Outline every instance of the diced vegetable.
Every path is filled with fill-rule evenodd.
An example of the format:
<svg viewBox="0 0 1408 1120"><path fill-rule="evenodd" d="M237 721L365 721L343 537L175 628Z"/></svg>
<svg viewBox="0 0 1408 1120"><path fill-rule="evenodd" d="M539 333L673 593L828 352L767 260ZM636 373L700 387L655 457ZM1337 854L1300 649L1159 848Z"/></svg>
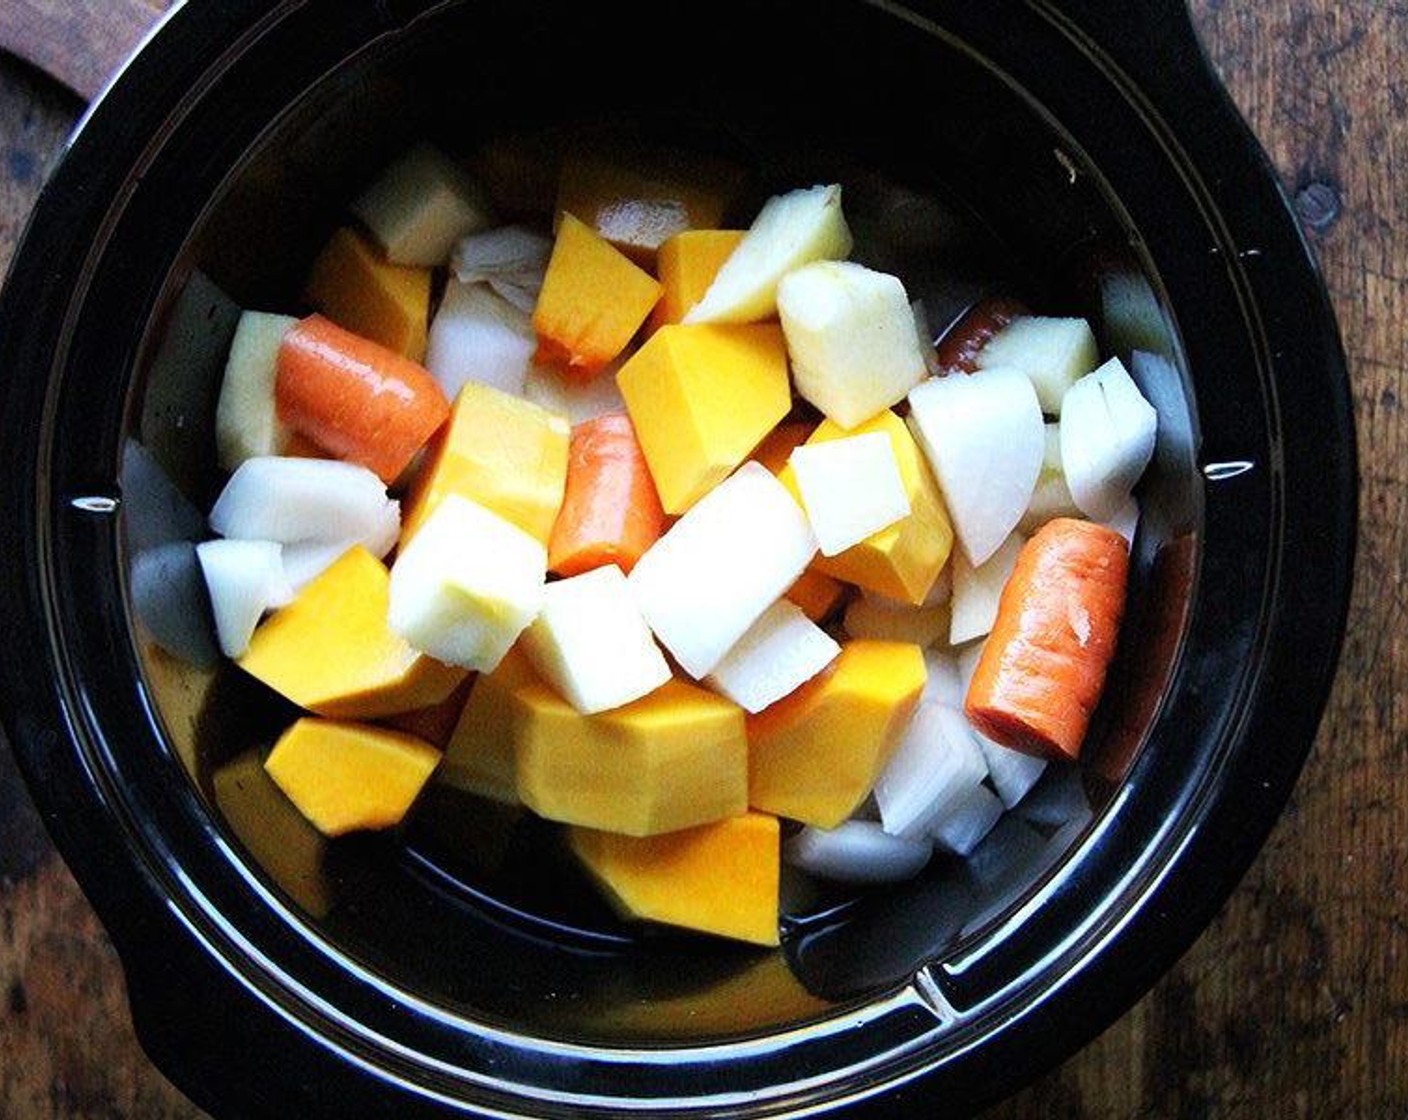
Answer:
<svg viewBox="0 0 1408 1120"><path fill-rule="evenodd" d="M318 714L341 719L372 719L433 705L444 699L464 679L464 671L425 657L389 629L387 622L389 578L385 565L361 548L353 548L303 589L290 605L276 612L256 629L246 653L237 661L243 669L296 704Z"/></svg>
<svg viewBox="0 0 1408 1120"><path fill-rule="evenodd" d="M671 323L679 323L703 296L724 262L732 253L744 236L743 231L710 229L692 229L675 234L660 245L657 261L657 273L662 285L662 295L649 320L652 330Z"/></svg>
<svg viewBox="0 0 1408 1120"><path fill-rule="evenodd" d="M633 600L621 570L612 564L546 585L541 610L523 635L522 649L543 679L580 712L591 714L619 707L651 692L670 679L671 672Z"/></svg>
<svg viewBox="0 0 1408 1120"><path fill-rule="evenodd" d="M571 431L564 496L549 539L549 569L566 577L612 563L628 574L640 557L663 534L666 519L653 481L629 417L623 413L611 413L579 424Z"/></svg>
<svg viewBox="0 0 1408 1120"><path fill-rule="evenodd" d="M399 825L440 760L440 752L410 735L375 726L305 717L295 722L280 738L264 764L267 772L306 818L325 836L338 836L352 831L385 829Z"/></svg>
<svg viewBox="0 0 1408 1120"><path fill-rule="evenodd" d="M524 805L545 818L632 836L656 835L740 815L747 807L748 755L742 710L729 700L684 681L673 680L637 701L597 715L582 715L544 684L523 684L513 692L516 767L519 795Z"/></svg>
<svg viewBox="0 0 1408 1120"><path fill-rule="evenodd" d="M1043 524L1058 517L1082 517L1081 511L1075 504L1065 480L1061 456L1059 422L1050 422L1045 425L1045 440L1042 467L1028 507L1017 527L1022 536L1030 536Z"/></svg>
<svg viewBox="0 0 1408 1120"><path fill-rule="evenodd" d="M1018 751L995 742L982 734L975 732L975 737L988 769L989 778L1005 808L1011 808L1021 801L1045 771L1048 764L1046 759Z"/></svg>
<svg viewBox="0 0 1408 1120"><path fill-rule="evenodd" d="M393 263L431 267L444 264L454 246L465 235L487 227L491 222L480 189L463 169L430 144L418 144L395 162L350 206L353 213L366 225Z"/></svg>
<svg viewBox="0 0 1408 1120"><path fill-rule="evenodd" d="M784 594L787 599L797 605L812 622L821 623L834 613L846 594L845 584L812 568L807 568Z"/></svg>
<svg viewBox="0 0 1408 1120"><path fill-rule="evenodd" d="M414 647L444 663L482 672L493 670L542 608L547 553L542 543L491 510L455 493L439 502L413 538L399 552L391 572L387 625Z"/></svg>
<svg viewBox="0 0 1408 1120"><path fill-rule="evenodd" d="M285 334L279 351L276 390L280 417L290 426L339 457L370 468L385 482L395 481L421 447L448 417L449 403L427 370L398 354L350 332L315 314L299 322Z"/></svg>
<svg viewBox="0 0 1408 1120"><path fill-rule="evenodd" d="M437 779L459 789L509 805L518 804L515 752L517 711L513 698L518 689L540 683L525 654L514 646L492 672L478 674L449 740Z"/></svg>
<svg viewBox="0 0 1408 1120"><path fill-rule="evenodd" d="M241 316L234 335L225 368L216 410L216 434L220 465L231 472L248 458L279 455L285 452L290 433L278 417L275 396L278 351L284 334L298 322L294 317L246 310Z"/></svg>
<svg viewBox="0 0 1408 1120"><path fill-rule="evenodd" d="M1119 360L1114 358L1073 385L1065 396L1062 407L1061 444L1064 473L1074 501L1085 515L1101 521L1114 517L1129 498L1133 488L1152 457L1155 446L1157 415Z"/></svg>
<svg viewBox="0 0 1408 1120"><path fill-rule="evenodd" d="M913 436L896 413L886 410L849 432L830 421L823 421L806 441L811 446L845 437L880 432L887 435L903 481L911 514L836 556L817 558L813 568L833 577L912 605L924 602L948 560L955 537L938 486ZM788 467L778 477L800 503L794 472Z"/></svg>
<svg viewBox="0 0 1408 1120"><path fill-rule="evenodd" d="M1095 523L1061 518L1044 526L1023 548L1003 596L996 625L985 646L968 692L964 710L980 732L1004 745L1046 757L1073 759L1078 755L1090 717L1101 692L1123 612L1129 550L1120 534Z"/></svg>
<svg viewBox="0 0 1408 1120"><path fill-rule="evenodd" d="M842 210L842 192L839 184L798 190L768 199L732 255L725 261L703 298L685 315L684 323L743 323L765 320L777 312L777 286L785 274L815 260L843 260L852 250L853 240Z"/></svg>
<svg viewBox="0 0 1408 1120"><path fill-rule="evenodd" d="M221 651L226 657L237 658L243 654L260 619L266 611L287 605L293 599L293 591L284 573L280 544L267 541L213 540L197 545L196 552L209 593Z"/></svg>
<svg viewBox="0 0 1408 1120"><path fill-rule="evenodd" d="M969 561L976 566L987 560L1018 523L1029 504L1042 463L1045 439L1042 413L1030 380L1019 371L991 369L972 376L954 375L927 380L910 393L910 427L934 472L955 530Z"/></svg>
<svg viewBox="0 0 1408 1120"><path fill-rule="evenodd" d="M735 326L664 326L623 365L616 378L665 510L673 515L683 513L738 466L786 415L791 405L785 346L778 326L771 324Z"/></svg>
<svg viewBox="0 0 1408 1120"><path fill-rule="evenodd" d="M790 461L804 507L817 537L822 555L831 558L907 517L911 511L906 489L887 433L876 431L803 445L791 454Z"/></svg>
<svg viewBox="0 0 1408 1120"><path fill-rule="evenodd" d="M1004 588L1015 566L1025 539L1014 531L981 566L974 568L962 553L955 557L953 572L953 594L949 643L956 646L987 635L991 630L997 617L999 602Z"/></svg>
<svg viewBox="0 0 1408 1120"><path fill-rule="evenodd" d="M1055 416L1062 412L1062 399L1067 389L1099 364L1099 352L1093 332L1085 319L1024 316L1015 319L996 333L977 355L978 368L1017 368L1031 379L1044 414Z"/></svg>
<svg viewBox="0 0 1408 1120"><path fill-rule="evenodd" d="M975 304L944 332L937 345L937 363L942 371L972 374L979 368L978 356L990 339L1015 319L1029 313L1027 307L1019 301L1008 297L987 297Z"/></svg>
<svg viewBox="0 0 1408 1120"><path fill-rule="evenodd" d="M849 637L908 642L926 647L941 639L947 641L950 625L950 608L946 603L936 607L913 607L904 603L881 604L871 597L864 594L851 599L846 608L843 624Z"/></svg>
<svg viewBox="0 0 1408 1120"><path fill-rule="evenodd" d="M849 430L899 402L926 376L927 368L914 325L913 312L902 282L896 277L844 261L819 261L786 273L777 286L777 307L790 355L796 392L838 425Z"/></svg>
<svg viewBox="0 0 1408 1120"><path fill-rule="evenodd" d="M337 229L314 263L304 289L304 301L339 326L394 351L417 363L425 358L432 281L430 269L390 263L358 233L349 228Z"/></svg>
<svg viewBox="0 0 1408 1120"><path fill-rule="evenodd" d="M891 759L875 781L874 792L884 830L894 835L913 837L929 834L962 803L987 774L981 755L962 713L935 704L921 703L905 728Z"/></svg>
<svg viewBox="0 0 1408 1120"><path fill-rule="evenodd" d="M685 671L698 680L708 674L770 604L793 584L816 552L816 542L806 517L783 486L762 466L749 462L710 492L661 537L640 559L628 578L648 624Z"/></svg>
<svg viewBox="0 0 1408 1120"><path fill-rule="evenodd" d="M536 344L529 316L485 284L468 284L451 278L430 329L425 365L448 398L453 399L467 381L474 381L514 395L522 394Z"/></svg>
<svg viewBox="0 0 1408 1120"><path fill-rule="evenodd" d="M922 700L961 710L967 686L960 669L957 655L951 650L925 649L925 661L927 675Z"/></svg>
<svg viewBox="0 0 1408 1120"><path fill-rule="evenodd" d="M873 885L904 881L917 875L931 859L932 845L928 840L897 837L886 833L877 823L850 819L829 830L807 826L783 843L783 857L786 862L819 877L848 884Z"/></svg>
<svg viewBox="0 0 1408 1120"><path fill-rule="evenodd" d="M750 756L749 796L751 807L823 828L832 828L850 816L866 797L889 760L920 697L925 677L922 651L913 644L857 640L846 643L837 659L816 678L747 721Z"/></svg>
<svg viewBox="0 0 1408 1120"><path fill-rule="evenodd" d="M655 921L766 946L778 945L778 895L780 876L779 826L777 820L763 814L753 813L671 834L642 839L577 828L569 835L572 849L626 916Z"/></svg>
<svg viewBox="0 0 1408 1120"><path fill-rule="evenodd" d="M719 663L706 680L709 685L738 704L752 715L793 692L819 673L839 655L840 647L832 638L807 618L799 607L783 598L770 606L752 625Z"/></svg>
<svg viewBox="0 0 1408 1120"><path fill-rule="evenodd" d="M777 425L756 447L750 457L779 477L787 467L791 455L796 448L806 443L817 427L815 423L799 420L787 420ZM800 503L801 498L799 493L796 497Z"/></svg>
<svg viewBox="0 0 1408 1120"><path fill-rule="evenodd" d="M449 422L435 439L406 500L402 547L409 543L443 500L454 494L475 501L546 545L562 504L566 481L570 433L566 419L541 407L478 382L465 382L455 400Z"/></svg>
<svg viewBox="0 0 1408 1120"><path fill-rule="evenodd" d="M553 242L541 234L522 226L506 226L470 235L459 242L450 259L450 269L462 284L487 284L495 293L521 311L531 313L541 289Z"/></svg>
<svg viewBox="0 0 1408 1120"><path fill-rule="evenodd" d="M636 265L571 214L563 214L532 321L539 338L536 360L586 375L598 371L623 351L656 303L662 290L658 281Z"/></svg>
<svg viewBox="0 0 1408 1120"><path fill-rule="evenodd" d="M977 845L994 827L1004 812L1003 802L985 786L980 784L968 787L958 800L931 826L931 834L938 847L964 857L970 854Z"/></svg>

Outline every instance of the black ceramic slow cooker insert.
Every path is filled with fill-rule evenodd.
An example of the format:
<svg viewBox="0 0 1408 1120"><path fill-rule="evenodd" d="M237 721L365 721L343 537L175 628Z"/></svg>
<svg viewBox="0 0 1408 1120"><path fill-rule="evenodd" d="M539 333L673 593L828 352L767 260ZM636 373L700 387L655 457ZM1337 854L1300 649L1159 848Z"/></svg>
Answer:
<svg viewBox="0 0 1408 1120"><path fill-rule="evenodd" d="M865 1114L960 1115L1007 1094L1093 1037L1155 981L1220 907L1283 806L1315 733L1344 626L1353 551L1354 446L1343 357L1321 283L1267 162L1207 67L1182 6L1172 0L818 4L727 0L676 12L651 4L512 4L417 0L192 0L178 8L84 121L40 202L0 305L0 442L7 460L0 515L11 536L0 558L0 691L6 728L49 829L122 954L139 1035L158 1066L216 1116L787 1116L833 1109ZM219 482L211 430L217 382L239 308L294 309L307 265L370 175L416 139L465 154L501 137L587 135L605 129L726 155L749 166L761 188L840 180L858 236L945 322L997 290L1093 321L1104 351L1125 357L1160 414L1159 448L1144 484L1130 609L1110 687L1088 744L1084 784L1094 815L1036 848L990 839L985 891L966 869L939 859L913 884L869 896L787 899L783 949L773 953L624 926L571 873L547 828L500 830L433 790L408 829L300 854L227 800L214 775L271 740L291 711L214 658L188 556Z"/></svg>

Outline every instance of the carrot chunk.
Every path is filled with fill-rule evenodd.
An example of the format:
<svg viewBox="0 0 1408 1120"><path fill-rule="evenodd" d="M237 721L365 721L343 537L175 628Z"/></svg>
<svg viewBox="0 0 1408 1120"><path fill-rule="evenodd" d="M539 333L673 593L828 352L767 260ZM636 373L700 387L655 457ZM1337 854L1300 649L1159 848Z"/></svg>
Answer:
<svg viewBox="0 0 1408 1120"><path fill-rule="evenodd" d="M965 699L965 712L979 731L1001 744L1038 756L1070 760L1076 759L1113 655L1124 604L1128 571L1128 549L1121 535L1096 523L1063 518L1046 523L1024 546L1001 597L997 620L984 648Z"/></svg>
<svg viewBox="0 0 1408 1120"><path fill-rule="evenodd" d="M623 413L608 413L573 427L570 441L565 495L549 541L549 569L562 576L571 576L614 562L626 573L665 530L665 514L629 416Z"/></svg>
<svg viewBox="0 0 1408 1120"><path fill-rule="evenodd" d="M279 417L290 427L337 457L368 467L388 484L398 477L416 453L449 416L449 401L426 369L395 352L340 327L316 313L299 322L285 334L278 353L276 395Z"/></svg>

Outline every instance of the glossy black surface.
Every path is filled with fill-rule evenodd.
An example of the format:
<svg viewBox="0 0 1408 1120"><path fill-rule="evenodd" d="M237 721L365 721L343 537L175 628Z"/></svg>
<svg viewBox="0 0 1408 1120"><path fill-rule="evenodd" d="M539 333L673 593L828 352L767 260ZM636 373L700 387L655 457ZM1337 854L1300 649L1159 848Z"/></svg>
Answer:
<svg viewBox="0 0 1408 1120"><path fill-rule="evenodd" d="M964 1111L1012 1090L1093 1035L1153 982L1221 904L1279 812L1311 741L1339 645L1353 555L1354 453L1343 361L1319 280L1262 156L1208 73L1179 5L1081 2L892 6L722 3L682 36L653 7L320 2L269 5L241 1L186 5L97 108L43 197L0 307L0 444L10 462L0 515L17 533L1 560L5 723L51 831L122 952L142 1041L177 1084L217 1115L616 1114L647 1100L661 1112L765 1116L817 1105ZM937 864L915 885L831 909L803 898L781 954L624 930L585 889L536 885L531 870L555 860L551 831L488 819L434 794L404 838L309 849L286 865L221 812L219 771L272 737L289 714L236 672L188 668L155 645L213 665L188 554L217 480L208 433L214 391L235 307L290 308L304 268L359 185L385 158L421 134L466 154L497 134L606 123L726 151L752 169L756 194L805 178L842 177L861 241L942 314L995 287L1016 288L1045 307L1090 315L1160 409L1160 446L1145 488L1133 610L1087 762L1094 823L1050 837L1007 826L974 869Z"/></svg>

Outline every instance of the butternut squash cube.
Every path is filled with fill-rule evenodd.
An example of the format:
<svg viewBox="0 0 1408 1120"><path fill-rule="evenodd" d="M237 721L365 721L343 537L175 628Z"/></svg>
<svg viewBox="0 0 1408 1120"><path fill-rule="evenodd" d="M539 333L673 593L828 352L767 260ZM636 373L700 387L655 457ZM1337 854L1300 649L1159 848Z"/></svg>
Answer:
<svg viewBox="0 0 1408 1120"><path fill-rule="evenodd" d="M655 265L658 252L670 238L689 230L712 230L719 225L743 178L738 168L724 162L678 152L660 153L613 152L608 156L579 152L565 158L560 175L557 202L558 212L573 215L630 258L648 269Z"/></svg>
<svg viewBox="0 0 1408 1120"><path fill-rule="evenodd" d="M838 608L846 592L845 584L818 571L815 567L809 567L785 593L785 597L799 607L812 622L820 623Z"/></svg>
<svg viewBox="0 0 1408 1120"><path fill-rule="evenodd" d="M649 320L652 331L667 324L681 322L685 315L703 296L724 262L743 238L743 230L693 229L675 234L659 246L657 257L657 273L662 285L662 295Z"/></svg>
<svg viewBox="0 0 1408 1120"><path fill-rule="evenodd" d="M370 725L305 717L297 721L281 736L265 763L265 770L297 808L323 834L332 838L353 831L391 828L401 822L440 760L440 751L410 735Z"/></svg>
<svg viewBox="0 0 1408 1120"><path fill-rule="evenodd" d="M661 291L661 284L570 213L561 216L557 235L533 316L533 326L539 337L537 360L589 375L602 368L624 350L657 302Z"/></svg>
<svg viewBox="0 0 1408 1120"><path fill-rule="evenodd" d="M955 535L939 488L919 448L904 422L892 411L886 410L849 431L829 420L823 421L807 441L811 445L857 435L881 432L889 436L911 513L836 555L816 557L812 569L917 607L922 604L948 559ZM801 497L794 472L789 465L778 477L799 502Z"/></svg>
<svg viewBox="0 0 1408 1120"><path fill-rule="evenodd" d="M446 496L453 494L472 500L514 524L546 545L564 497L571 426L563 416L484 384L467 381L456 396L449 421L438 436L403 505L402 549Z"/></svg>
<svg viewBox="0 0 1408 1120"><path fill-rule="evenodd" d="M747 814L660 836L637 838L580 828L573 829L569 838L573 851L624 915L767 946L779 945L780 827L776 818L760 813Z"/></svg>
<svg viewBox="0 0 1408 1120"><path fill-rule="evenodd" d="M616 378L666 513L681 514L730 474L787 414L791 406L786 351L780 328L775 324L666 326L654 334L622 367Z"/></svg>
<svg viewBox="0 0 1408 1120"><path fill-rule="evenodd" d="M441 664L416 650L388 628L389 574L385 566L363 547L353 547L306 586L290 605L278 611L257 628L244 655L237 662L243 669L299 706L325 716L346 719L372 719L429 706L444 700L464 678L465 670Z"/></svg>
<svg viewBox="0 0 1408 1120"><path fill-rule="evenodd" d="M347 330L377 342L418 363L425 359L431 290L431 269L389 263L371 243L348 227L336 231L313 264L303 296L310 305Z"/></svg>
<svg viewBox="0 0 1408 1120"><path fill-rule="evenodd" d="M894 750L922 694L927 675L922 649L915 644L854 639L846 644L830 667L794 692L748 720L750 762L749 803L752 808L823 828L832 828L850 816L865 798Z"/></svg>
<svg viewBox="0 0 1408 1120"><path fill-rule="evenodd" d="M481 674L477 677L458 721L451 735L437 780L459 789L510 805L519 804L515 766L515 692L519 687L541 684L525 655L515 645L492 673Z"/></svg>
<svg viewBox="0 0 1408 1120"><path fill-rule="evenodd" d="M544 683L526 684L514 689L516 762L519 796L525 805L544 818L635 836L655 835L737 815L747 810L748 756L742 709L721 696L679 680L674 680L629 705L596 715L582 715Z"/></svg>

